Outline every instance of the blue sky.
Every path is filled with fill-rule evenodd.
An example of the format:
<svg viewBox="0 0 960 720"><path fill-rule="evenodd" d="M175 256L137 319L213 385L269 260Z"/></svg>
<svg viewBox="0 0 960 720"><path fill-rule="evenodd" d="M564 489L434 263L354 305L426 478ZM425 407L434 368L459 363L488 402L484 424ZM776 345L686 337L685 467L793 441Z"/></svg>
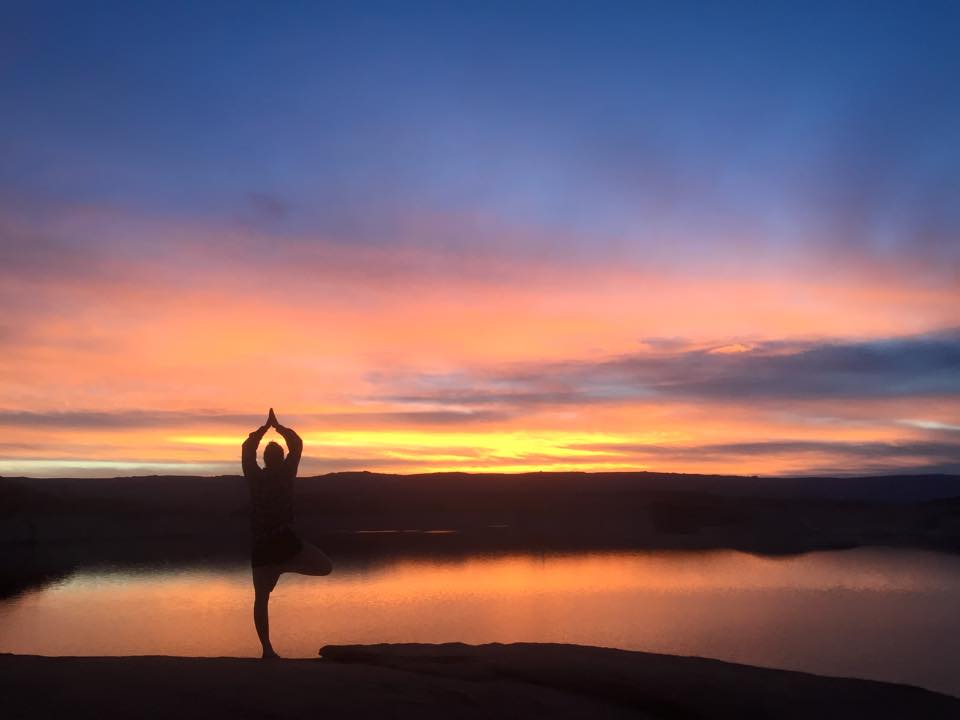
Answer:
<svg viewBox="0 0 960 720"><path fill-rule="evenodd" d="M5 192L47 203L105 202L139 211L281 223L285 231L319 230L350 242L384 242L384 227L394 227L413 211L494 216L563 236L567 244L643 248L664 235L723 249L729 235L762 234L772 248L818 242L859 242L876 251L915 243L924 223L938 225L927 234L954 234L960 222L952 195L960 186L960 99L955 88L960 10L952 3L649 3L30 3L7 5L3 43L7 50L0 85L5 101L0 182ZM943 252L943 240L929 240L930 252ZM462 236L438 239L443 243L471 242ZM273 214L256 201L273 198Z"/></svg>

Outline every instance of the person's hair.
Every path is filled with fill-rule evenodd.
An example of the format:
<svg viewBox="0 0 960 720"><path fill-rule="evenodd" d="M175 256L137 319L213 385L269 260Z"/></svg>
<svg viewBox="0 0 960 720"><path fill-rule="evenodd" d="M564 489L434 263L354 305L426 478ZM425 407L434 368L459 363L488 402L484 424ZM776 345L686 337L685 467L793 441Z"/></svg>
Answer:
<svg viewBox="0 0 960 720"><path fill-rule="evenodd" d="M276 442L272 441L266 445L263 453L264 463L267 467L269 467L280 464L284 458L284 452L282 446Z"/></svg>

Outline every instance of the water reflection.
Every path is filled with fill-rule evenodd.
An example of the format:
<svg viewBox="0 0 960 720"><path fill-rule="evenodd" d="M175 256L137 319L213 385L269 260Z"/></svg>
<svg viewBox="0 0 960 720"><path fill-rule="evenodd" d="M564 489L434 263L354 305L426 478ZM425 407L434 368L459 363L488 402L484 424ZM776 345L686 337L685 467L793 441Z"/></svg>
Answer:
<svg viewBox="0 0 960 720"><path fill-rule="evenodd" d="M732 551L474 555L451 558L394 558L379 562L342 560L329 578L283 576L272 599L271 617L275 646L283 655L311 657L326 643L425 642L567 642L696 655L822 673L906 682L960 695L960 645L945 639L959 636L960 557L891 549L859 549L779 558L759 557ZM115 566L80 570L60 581L0 603L0 651L57 655L258 655L259 649L251 620L252 590L246 565L222 561L219 566Z"/></svg>

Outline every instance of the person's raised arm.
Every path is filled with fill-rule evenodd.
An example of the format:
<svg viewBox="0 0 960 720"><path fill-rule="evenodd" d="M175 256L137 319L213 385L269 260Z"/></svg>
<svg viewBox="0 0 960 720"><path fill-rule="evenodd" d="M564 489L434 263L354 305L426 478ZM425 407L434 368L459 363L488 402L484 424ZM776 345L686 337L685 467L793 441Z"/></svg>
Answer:
<svg viewBox="0 0 960 720"><path fill-rule="evenodd" d="M242 445L242 467L244 475L248 476L260 469L257 463L257 450L260 442L270 426L269 422L250 433Z"/></svg>
<svg viewBox="0 0 960 720"><path fill-rule="evenodd" d="M283 426L277 421L276 417L271 407L268 423L271 423L276 430L284 439L287 445L288 450L288 454L285 462L296 472L302 455L303 445L302 440L296 432L290 428Z"/></svg>

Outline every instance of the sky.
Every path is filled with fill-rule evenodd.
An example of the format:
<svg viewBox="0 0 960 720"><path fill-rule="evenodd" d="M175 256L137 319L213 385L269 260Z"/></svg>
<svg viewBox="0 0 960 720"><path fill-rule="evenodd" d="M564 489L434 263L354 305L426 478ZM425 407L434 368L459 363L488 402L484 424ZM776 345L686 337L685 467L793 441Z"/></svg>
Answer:
<svg viewBox="0 0 960 720"><path fill-rule="evenodd" d="M767 475L960 471L960 5L954 2L156 2L14 2L0 7L0 474L46 476L239 473L239 444L272 408L306 440L302 475L340 470L431 471L639 470Z"/></svg>

